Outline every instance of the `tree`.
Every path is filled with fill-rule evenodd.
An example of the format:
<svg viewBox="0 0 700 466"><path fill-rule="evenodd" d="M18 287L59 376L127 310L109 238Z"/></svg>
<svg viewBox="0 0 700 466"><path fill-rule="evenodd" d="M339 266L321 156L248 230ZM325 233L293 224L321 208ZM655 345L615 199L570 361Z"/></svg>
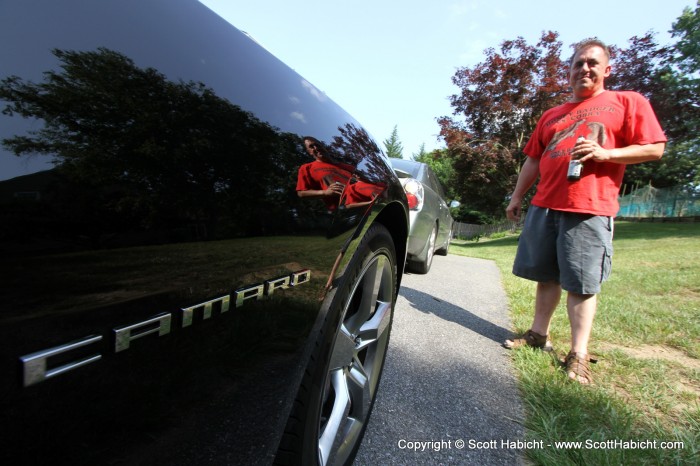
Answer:
<svg viewBox="0 0 700 466"><path fill-rule="evenodd" d="M694 170L690 176L692 188L697 188L700 184L700 29L700 3L698 3L694 11L687 7L673 25L671 32L673 37L679 38L674 48L674 55L672 60L685 75L673 75L666 78L671 88L691 102L685 107L695 111L691 113L683 114L687 123L688 131L680 143L673 147L671 151L681 155L680 159L687 164L690 160Z"/></svg>
<svg viewBox="0 0 700 466"><path fill-rule="evenodd" d="M412 154L412 159L416 161L423 162L426 157L428 156L428 152L425 149L425 143L422 143L419 149L418 153L416 153Z"/></svg>
<svg viewBox="0 0 700 466"><path fill-rule="evenodd" d="M395 125L391 134L389 138L383 142L386 149L387 156L391 158L403 158L402 151L403 153L403 148L398 136L397 126Z"/></svg>
<svg viewBox="0 0 700 466"><path fill-rule="evenodd" d="M674 24L671 31L673 37L680 37L675 46L675 50L677 54L674 61L678 64L680 68L689 74L695 74L700 72L700 3L693 12L688 6L684 10L682 14ZM694 79L697 85L697 74Z"/></svg>
<svg viewBox="0 0 700 466"><path fill-rule="evenodd" d="M456 173L454 190L467 209L477 210L488 216L502 216L505 200L513 190L524 155L522 150L538 119L545 110L566 100L568 84L566 77L567 65L560 59L561 45L556 32L544 32L536 46L528 45L523 38L503 41L498 52L494 48L486 49L486 60L472 68L460 68L452 79L462 92L451 97L454 117L443 117L438 120L441 127L440 137L444 139Z"/></svg>

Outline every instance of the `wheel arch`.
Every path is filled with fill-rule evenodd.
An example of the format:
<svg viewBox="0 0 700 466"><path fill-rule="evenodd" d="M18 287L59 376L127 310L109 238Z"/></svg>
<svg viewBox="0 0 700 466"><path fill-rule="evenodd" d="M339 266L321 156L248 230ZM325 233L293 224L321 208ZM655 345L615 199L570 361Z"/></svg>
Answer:
<svg viewBox="0 0 700 466"><path fill-rule="evenodd" d="M397 201L386 206L377 216L374 221L380 223L385 226L391 235L395 245L398 270L398 284L400 285L407 256L407 243L409 230L408 213L404 206Z"/></svg>

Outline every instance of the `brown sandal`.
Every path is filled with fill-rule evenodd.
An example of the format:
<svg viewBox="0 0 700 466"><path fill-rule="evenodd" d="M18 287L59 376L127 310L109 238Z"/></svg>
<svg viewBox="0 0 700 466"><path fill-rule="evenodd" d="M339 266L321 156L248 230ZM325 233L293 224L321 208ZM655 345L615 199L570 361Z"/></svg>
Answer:
<svg viewBox="0 0 700 466"><path fill-rule="evenodd" d="M564 361L565 369L567 376L570 380L578 382L583 385L593 385L593 380L589 362L595 363L597 360L593 358L588 354L584 353L578 353L570 351L567 355Z"/></svg>
<svg viewBox="0 0 700 466"><path fill-rule="evenodd" d="M527 346L540 349L548 352L553 350L553 347L548 335L541 335L529 329L522 337L511 340L506 340L503 344L504 348L511 349Z"/></svg>

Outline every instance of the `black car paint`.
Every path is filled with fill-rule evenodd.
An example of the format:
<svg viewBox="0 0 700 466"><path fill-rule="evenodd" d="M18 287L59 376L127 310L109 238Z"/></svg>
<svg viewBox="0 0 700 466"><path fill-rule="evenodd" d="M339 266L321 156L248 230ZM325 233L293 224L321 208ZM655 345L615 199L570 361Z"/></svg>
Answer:
<svg viewBox="0 0 700 466"><path fill-rule="evenodd" d="M268 464L272 462L323 315L327 309L326 292L340 277L364 232L376 221L385 224L392 234L399 258L406 256L407 217L405 195L379 148L361 126L323 93L198 2L189 0L113 1L12 1L0 3L0 80L16 75L23 83L41 83L47 73L71 58L123 66L89 78L114 93L95 97L93 105L104 105L106 122L99 130L115 131L118 148L86 149L94 159L81 168L70 167L65 156L0 154L7 162L0 173L0 284L0 400L4 429L0 446L2 464L200 464ZM342 165L354 167L353 179L382 186L382 194L364 207L342 206L331 212L319 201L304 201L295 195L296 168L310 160L300 140L307 133L325 142ZM31 385L24 382L27 356L89 337L95 342L46 359L50 369L98 355L93 362ZM117 351L115 335L119 330L166 314L170 318L168 334L149 333L130 341L128 349ZM295 286L282 286L235 305L234 293L308 270L310 279ZM42 122L22 118L18 110L0 120L0 138L5 139L42 129ZM150 88L123 88L141 71L151 77ZM66 100L57 111L65 116L82 102ZM172 92L190 105L160 99L159 92ZM125 149L127 142L139 140L139 147Z"/></svg>

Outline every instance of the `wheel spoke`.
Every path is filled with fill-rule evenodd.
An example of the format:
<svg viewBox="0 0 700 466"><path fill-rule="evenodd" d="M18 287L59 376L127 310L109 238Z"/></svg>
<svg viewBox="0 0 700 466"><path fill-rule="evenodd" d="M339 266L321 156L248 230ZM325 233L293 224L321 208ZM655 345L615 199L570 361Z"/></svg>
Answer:
<svg viewBox="0 0 700 466"><path fill-rule="evenodd" d="M377 301L377 309L373 317L362 325L359 332L359 337L362 339L357 347L358 352L372 344L377 342L384 334L389 327L391 320L391 309L392 303L390 302Z"/></svg>
<svg viewBox="0 0 700 466"><path fill-rule="evenodd" d="M344 369L334 371L330 374L332 387L335 394L335 399L329 416L321 434L319 440L319 458L322 465L329 464L331 452L337 452L346 436L344 433L344 424L347 422L351 407L350 393L348 389L347 380L344 374Z"/></svg>
<svg viewBox="0 0 700 466"><path fill-rule="evenodd" d="M332 353L329 367L331 371L334 371L350 365L354 357L357 353L355 338L350 334L347 328L343 324L338 334Z"/></svg>
<svg viewBox="0 0 700 466"><path fill-rule="evenodd" d="M386 259L381 255L366 271L356 292L360 299L353 315L348 318L345 324L351 333L356 334L364 323L371 317L374 312L381 286L384 269L386 266Z"/></svg>
<svg viewBox="0 0 700 466"><path fill-rule="evenodd" d="M371 400L370 386L368 377L361 365L355 365L349 370L347 377L348 388L353 406L353 416L358 419L364 420L368 417Z"/></svg>

